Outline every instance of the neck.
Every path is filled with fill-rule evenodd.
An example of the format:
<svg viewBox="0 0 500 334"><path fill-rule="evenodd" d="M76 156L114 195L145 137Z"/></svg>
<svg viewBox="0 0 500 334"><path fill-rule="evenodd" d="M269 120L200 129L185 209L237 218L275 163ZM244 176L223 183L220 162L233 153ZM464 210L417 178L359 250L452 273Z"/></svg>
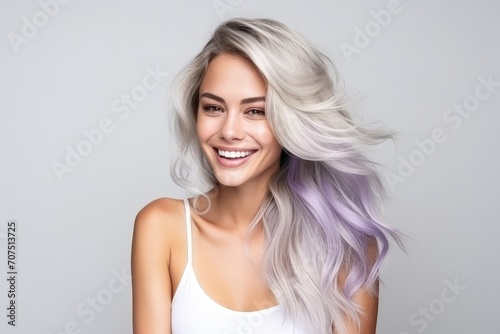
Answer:
<svg viewBox="0 0 500 334"><path fill-rule="evenodd" d="M244 186L236 187L218 186L214 193L212 201L212 205L209 213L211 221L224 228L245 231L256 215L260 207L268 192L268 187L267 183L259 183L257 184L248 184Z"/></svg>

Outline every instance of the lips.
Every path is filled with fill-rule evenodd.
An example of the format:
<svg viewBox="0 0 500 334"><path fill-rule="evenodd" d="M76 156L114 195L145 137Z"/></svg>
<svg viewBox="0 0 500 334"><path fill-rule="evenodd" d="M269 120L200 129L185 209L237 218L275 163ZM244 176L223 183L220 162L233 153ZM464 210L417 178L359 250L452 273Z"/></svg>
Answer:
<svg viewBox="0 0 500 334"><path fill-rule="evenodd" d="M244 149L238 150L227 150L216 148L214 148L215 153L217 161L222 167L231 168L235 168L239 167L243 165L252 157L256 150L248 150Z"/></svg>

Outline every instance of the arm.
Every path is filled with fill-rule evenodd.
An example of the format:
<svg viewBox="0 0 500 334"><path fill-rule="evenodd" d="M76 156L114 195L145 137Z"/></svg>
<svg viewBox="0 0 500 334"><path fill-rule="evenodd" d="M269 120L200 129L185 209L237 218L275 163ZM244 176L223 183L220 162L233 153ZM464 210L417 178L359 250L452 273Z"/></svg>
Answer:
<svg viewBox="0 0 500 334"><path fill-rule="evenodd" d="M358 328L354 322L348 320L346 324L347 329L347 333L352 334L376 334L376 328L378 309L378 296L374 295L363 289L360 289L354 297L354 301L362 308L365 315L361 316L360 327L358 332ZM338 334L335 330L332 334ZM378 291L378 280L376 284Z"/></svg>
<svg viewBox="0 0 500 334"><path fill-rule="evenodd" d="M133 303L133 334L171 334L170 310L171 302L171 284L169 272L170 244L168 239L167 226L168 214L159 199L149 204L139 212L135 220L132 244L131 260Z"/></svg>
<svg viewBox="0 0 500 334"><path fill-rule="evenodd" d="M361 308L364 314L360 316L360 324L359 331L355 322L348 318L346 322L347 334L376 334L376 328L378 312L378 304L379 300L378 296L379 290L379 279L374 284L373 289L374 293L362 288L357 291L353 298L353 299ZM378 257L378 247L375 239L369 240L367 257L373 266ZM347 276L345 271L342 271L340 281L343 285ZM332 334L338 334L335 330Z"/></svg>

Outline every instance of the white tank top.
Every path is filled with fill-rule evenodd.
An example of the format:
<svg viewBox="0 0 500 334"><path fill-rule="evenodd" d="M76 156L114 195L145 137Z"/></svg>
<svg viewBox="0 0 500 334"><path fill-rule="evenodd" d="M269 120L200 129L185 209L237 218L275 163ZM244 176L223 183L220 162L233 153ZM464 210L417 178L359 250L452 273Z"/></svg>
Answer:
<svg viewBox="0 0 500 334"><path fill-rule="evenodd" d="M282 305L278 305L256 311L244 312L229 309L217 303L206 294L200 285L194 272L192 264L192 246L191 223L190 206L188 200L184 199L187 234L187 263L178 287L172 300L171 312L172 334L297 334L307 334L305 330L294 329L292 322L285 319Z"/></svg>

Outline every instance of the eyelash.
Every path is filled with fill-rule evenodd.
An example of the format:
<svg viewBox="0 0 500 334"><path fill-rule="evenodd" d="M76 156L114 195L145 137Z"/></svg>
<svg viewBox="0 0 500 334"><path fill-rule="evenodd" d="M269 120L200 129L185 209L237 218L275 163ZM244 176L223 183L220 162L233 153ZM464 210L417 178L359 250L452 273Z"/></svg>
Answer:
<svg viewBox="0 0 500 334"><path fill-rule="evenodd" d="M213 112L219 111L223 110L219 107L211 105L208 105L203 107L203 110L207 112ZM212 110L214 109L219 109L217 110Z"/></svg>
<svg viewBox="0 0 500 334"><path fill-rule="evenodd" d="M207 112L211 113L223 111L223 109L217 106L211 105L206 105L208 106L203 106L202 109ZM265 111L260 109L250 109L244 113L249 114L252 116L256 116L257 115L261 116L265 116ZM257 113L252 113L255 112Z"/></svg>
<svg viewBox="0 0 500 334"><path fill-rule="evenodd" d="M251 109L246 112L246 113L254 115L256 115L256 114L250 113L255 111L258 112L258 115L262 115L263 117L265 115L265 111L260 109Z"/></svg>

